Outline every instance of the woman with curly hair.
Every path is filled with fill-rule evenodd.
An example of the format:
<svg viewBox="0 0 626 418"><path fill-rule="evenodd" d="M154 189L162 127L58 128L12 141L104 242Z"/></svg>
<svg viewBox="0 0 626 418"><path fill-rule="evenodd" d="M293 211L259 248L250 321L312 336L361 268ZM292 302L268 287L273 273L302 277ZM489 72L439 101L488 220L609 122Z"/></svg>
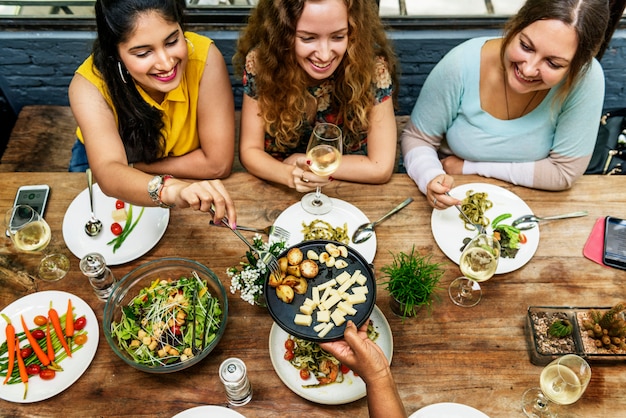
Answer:
<svg viewBox="0 0 626 418"><path fill-rule="evenodd" d="M251 15L247 26L239 40L234 62L243 75L244 94L242 108L240 142L240 160L247 170L256 176L304 192L326 184L333 179L376 184L387 182L393 173L396 155L397 133L394 112L397 89L396 60L379 17L375 0L260 0ZM334 123L342 128L344 139L344 156L338 170L330 177L318 177L309 170L305 151L314 124L322 122Z"/></svg>
<svg viewBox="0 0 626 418"><path fill-rule="evenodd" d="M230 175L234 154L234 98L224 58L211 39L192 32L184 32L183 22L185 5L183 0L99 0L94 4L98 34L92 53L76 72L69 88L70 106L79 126L69 171L83 171L90 166L104 194L138 205L187 208L208 212L214 207L214 220L218 222L227 214L234 226L236 219L234 204L219 179Z"/></svg>

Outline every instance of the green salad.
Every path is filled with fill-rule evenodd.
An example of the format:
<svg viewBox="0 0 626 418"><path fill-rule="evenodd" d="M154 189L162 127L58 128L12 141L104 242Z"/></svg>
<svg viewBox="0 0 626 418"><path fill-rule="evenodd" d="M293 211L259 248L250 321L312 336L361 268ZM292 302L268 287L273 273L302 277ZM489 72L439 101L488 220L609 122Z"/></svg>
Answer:
<svg viewBox="0 0 626 418"><path fill-rule="evenodd" d="M219 300L211 295L206 282L194 274L189 277L182 276L177 280L156 279L150 286L141 290L137 296L132 299L128 305L122 307L122 316L119 322L112 322L111 333L116 338L120 349L130 355L137 363L152 367L162 365L168 365L189 360L199 353L203 348L216 338L219 327L223 318Z"/></svg>

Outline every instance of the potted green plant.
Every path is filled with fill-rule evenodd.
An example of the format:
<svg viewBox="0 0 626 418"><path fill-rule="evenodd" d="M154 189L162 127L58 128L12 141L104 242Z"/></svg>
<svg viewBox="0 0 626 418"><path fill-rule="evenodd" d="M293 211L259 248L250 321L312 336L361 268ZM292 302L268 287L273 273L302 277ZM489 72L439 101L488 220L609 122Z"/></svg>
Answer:
<svg viewBox="0 0 626 418"><path fill-rule="evenodd" d="M381 268L381 272L385 274L386 281L382 283L391 296L390 306L393 312L404 318L416 315L421 307L426 306L430 314L433 301L441 299L435 292L442 289L437 286L444 272L440 264L431 262L431 255L423 256L416 252L414 246L409 254L401 252L395 256L392 252L393 259L392 263Z"/></svg>

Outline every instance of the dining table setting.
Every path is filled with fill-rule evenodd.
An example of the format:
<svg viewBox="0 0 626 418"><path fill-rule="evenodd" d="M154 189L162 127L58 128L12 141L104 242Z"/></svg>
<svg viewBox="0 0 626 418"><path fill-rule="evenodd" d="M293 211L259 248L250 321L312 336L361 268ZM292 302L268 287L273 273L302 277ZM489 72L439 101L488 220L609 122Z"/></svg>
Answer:
<svg viewBox="0 0 626 418"><path fill-rule="evenodd" d="M22 383L0 384L0 417L263 417L286 416L327 417L368 417L366 386L352 371L343 371L343 378L325 385L306 385L296 368L286 359L286 341L304 327L291 319L304 312L304 298L331 285L330 277L310 279L308 293L295 293L291 304L267 283L262 302L246 299L233 282L233 268L241 269L255 252L228 228L211 223L211 215L188 209L131 206L105 195L95 181L90 194L85 173L53 172L0 172L0 211L11 210L19 186L48 184L51 192L43 216L51 231L50 243L41 251L21 252L7 236L0 246L0 343L6 343L7 317L20 333L20 317L32 318L54 306L63 315L70 299L77 317L84 317L73 339L84 338L74 355L58 360L62 370L52 380L30 375L26 397ZM474 175L455 176L450 195L462 200L473 192L485 193L491 205L484 215L508 224L526 215L535 217L514 224L523 230L523 241L513 257L500 257L489 279L480 283L481 299L469 307L453 301L451 286L462 274L459 265L465 242L475 233L456 207L434 209L406 174L395 173L386 184L375 185L333 181L322 189L333 205L325 214L311 214L301 206L302 193L259 179L247 172L237 172L222 180L237 208L238 233L249 242L283 242L285 253L293 247L309 258L334 249L345 264L326 264L336 272L345 267L354 289L354 321L362 324L370 318L377 334L376 342L386 355L407 415L413 418L456 417L474 418L525 417L521 403L527 389L538 387L543 369L562 356L540 352L539 340L545 337L532 321L531 312L567 312L572 322L591 309L609 309L626 301L626 271L604 265L601 258L604 217L626 218L626 179L621 176L585 175L567 190L557 192L532 189ZM207 337L207 322L193 325L192 361L189 366L157 370L133 366L113 340L115 322L123 321L111 309L130 299L117 286L151 264L173 259L198 268L200 286L206 285L210 295L191 286L193 310L207 316L211 293L217 291L223 321L199 348L195 343ZM599 356L582 346L584 327L574 324L578 345L571 351L586 360L590 370L577 402L560 407L559 417L618 417L626 407L626 350L617 349ZM440 265L442 271L432 304L407 318L393 312L385 271L399 254L413 251ZM244 363L251 394L236 407L220 366L234 357ZM321 221L345 229L346 248L328 247L326 240L304 241L306 226ZM42 280L39 272L41 260L51 254L69 259L68 271L58 280ZM100 289L83 261L96 252L118 284ZM298 336L313 341L341 338L342 326L309 328ZM368 238L352 239L359 225L375 222ZM102 222L101 231L91 237L84 229L93 216ZM0 380L6 372L6 362L0 345ZM112 223L128 224L114 235Z"/></svg>

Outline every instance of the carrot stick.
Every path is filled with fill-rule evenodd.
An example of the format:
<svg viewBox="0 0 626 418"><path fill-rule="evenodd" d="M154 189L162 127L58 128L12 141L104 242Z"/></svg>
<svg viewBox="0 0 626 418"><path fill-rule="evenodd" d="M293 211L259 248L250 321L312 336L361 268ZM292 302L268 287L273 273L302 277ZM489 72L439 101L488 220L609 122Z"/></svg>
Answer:
<svg viewBox="0 0 626 418"><path fill-rule="evenodd" d="M50 329L50 321L48 321L46 329L46 333L47 351L47 355L50 360L51 361L55 360L55 351L52 344L52 341Z"/></svg>
<svg viewBox="0 0 626 418"><path fill-rule="evenodd" d="M25 389L23 399L27 399L26 398L28 387L28 374L23 360L20 354L19 347L19 339L15 337L15 351L17 359L20 377L25 386Z"/></svg>
<svg viewBox="0 0 626 418"><path fill-rule="evenodd" d="M66 316L66 322L65 333L68 339L69 343L70 347L71 346L72 336L73 338L74 332L74 324L73 309L71 299L68 299L68 304Z"/></svg>
<svg viewBox="0 0 626 418"><path fill-rule="evenodd" d="M15 329L10 320L3 312L2 316L7 323L6 330L5 328L8 356L8 368L5 380L4 380L3 384L6 384L12 374L15 360L15 346L14 348L15 340Z"/></svg>
<svg viewBox="0 0 626 418"><path fill-rule="evenodd" d="M62 371L63 369L57 365L54 361L51 361L41 348L37 340L33 336L26 324L24 319L22 315L20 315L21 321L23 327L23 331L27 338L37 357L42 364L47 367L56 371Z"/></svg>
<svg viewBox="0 0 626 418"><path fill-rule="evenodd" d="M69 357L72 357L72 353L65 339L61 326L59 317L57 312L52 306L52 300L50 303L50 308L48 312L48 316L52 323L57 336L66 352Z"/></svg>

